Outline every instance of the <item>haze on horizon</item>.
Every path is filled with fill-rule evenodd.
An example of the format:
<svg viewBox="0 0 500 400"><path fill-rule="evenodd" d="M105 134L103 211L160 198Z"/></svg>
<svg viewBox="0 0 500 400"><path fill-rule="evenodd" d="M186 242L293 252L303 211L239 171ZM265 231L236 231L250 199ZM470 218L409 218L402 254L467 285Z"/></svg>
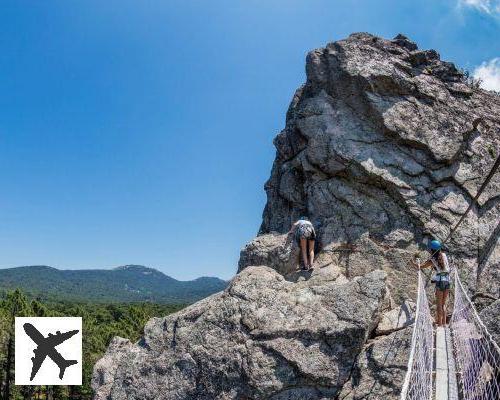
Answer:
<svg viewBox="0 0 500 400"><path fill-rule="evenodd" d="M402 32L424 49L436 49L444 60L451 61L481 77L486 88L500 91L500 41L500 1L456 0L409 2L367 0L363 1L290 0L236 2L217 0L211 2L174 0L139 3L131 1L22 2L2 1L0 39L2 44L1 73L0 142L0 268L28 265L49 265L60 269L109 268L129 264L150 266L183 281L201 276L217 276L227 280L235 273L240 248L257 233L266 199L263 186L268 177L274 157L273 137L284 127L285 112L296 88L305 80L304 68L306 52L361 30L390 38Z"/></svg>

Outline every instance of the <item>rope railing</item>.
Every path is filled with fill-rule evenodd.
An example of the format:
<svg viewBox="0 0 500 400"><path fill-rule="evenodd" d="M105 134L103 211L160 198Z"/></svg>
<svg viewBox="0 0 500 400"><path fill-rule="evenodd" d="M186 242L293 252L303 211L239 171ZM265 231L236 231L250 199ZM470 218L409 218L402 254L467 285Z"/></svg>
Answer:
<svg viewBox="0 0 500 400"><path fill-rule="evenodd" d="M500 349L481 320L461 281L457 269L454 273L455 291L454 310L450 322L456 362L459 374L458 378L463 400L500 400Z"/></svg>
<svg viewBox="0 0 500 400"><path fill-rule="evenodd" d="M432 320L422 274L419 270L418 275L418 287L417 304L415 320L413 331L410 356L409 355L408 367L401 393L401 400L430 400L432 395L433 346L433 331Z"/></svg>

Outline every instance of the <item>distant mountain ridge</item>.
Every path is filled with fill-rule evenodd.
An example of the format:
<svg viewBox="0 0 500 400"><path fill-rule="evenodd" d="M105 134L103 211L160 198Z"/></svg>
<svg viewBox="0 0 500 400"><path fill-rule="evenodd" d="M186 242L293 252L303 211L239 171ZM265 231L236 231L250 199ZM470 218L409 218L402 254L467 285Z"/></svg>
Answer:
<svg viewBox="0 0 500 400"><path fill-rule="evenodd" d="M49 300L108 302L139 302L148 301L160 303L191 303L224 289L227 285L226 281L213 277L202 277L189 281L179 281L153 268L137 265L126 265L111 269L62 270L48 266L28 266L0 269L0 292L19 288L31 296Z"/></svg>

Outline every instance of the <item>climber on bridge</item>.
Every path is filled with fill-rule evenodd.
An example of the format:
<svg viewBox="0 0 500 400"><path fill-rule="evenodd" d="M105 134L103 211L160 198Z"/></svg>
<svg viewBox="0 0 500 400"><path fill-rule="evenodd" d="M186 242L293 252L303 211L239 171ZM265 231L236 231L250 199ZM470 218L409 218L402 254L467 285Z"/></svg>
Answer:
<svg viewBox="0 0 500 400"><path fill-rule="evenodd" d="M435 283L436 291L435 290L436 302L436 326L446 326L446 303L449 292L450 284L450 270L447 256L442 249L442 243L438 240L431 240L428 246L428 250L431 255L430 259L421 265L420 268L434 267L435 273L431 281Z"/></svg>
<svg viewBox="0 0 500 400"><path fill-rule="evenodd" d="M302 216L298 221L293 224L290 233L294 233L295 237L300 245L301 255L303 262L302 269L307 271L313 269L313 265L315 254L314 255L315 242L316 236L313 224L309 220L306 216Z"/></svg>

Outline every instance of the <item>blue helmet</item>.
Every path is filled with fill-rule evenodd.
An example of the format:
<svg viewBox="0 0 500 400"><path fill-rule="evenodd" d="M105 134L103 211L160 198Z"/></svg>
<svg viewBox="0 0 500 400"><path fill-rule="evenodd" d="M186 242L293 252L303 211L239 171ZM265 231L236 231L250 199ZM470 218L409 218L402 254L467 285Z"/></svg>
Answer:
<svg viewBox="0 0 500 400"><path fill-rule="evenodd" d="M302 216L298 219L301 220L306 220L306 221L310 219L306 216Z"/></svg>
<svg viewBox="0 0 500 400"><path fill-rule="evenodd" d="M429 249L432 250L436 251L441 249L442 247L441 242L438 240L432 240L429 244Z"/></svg>

